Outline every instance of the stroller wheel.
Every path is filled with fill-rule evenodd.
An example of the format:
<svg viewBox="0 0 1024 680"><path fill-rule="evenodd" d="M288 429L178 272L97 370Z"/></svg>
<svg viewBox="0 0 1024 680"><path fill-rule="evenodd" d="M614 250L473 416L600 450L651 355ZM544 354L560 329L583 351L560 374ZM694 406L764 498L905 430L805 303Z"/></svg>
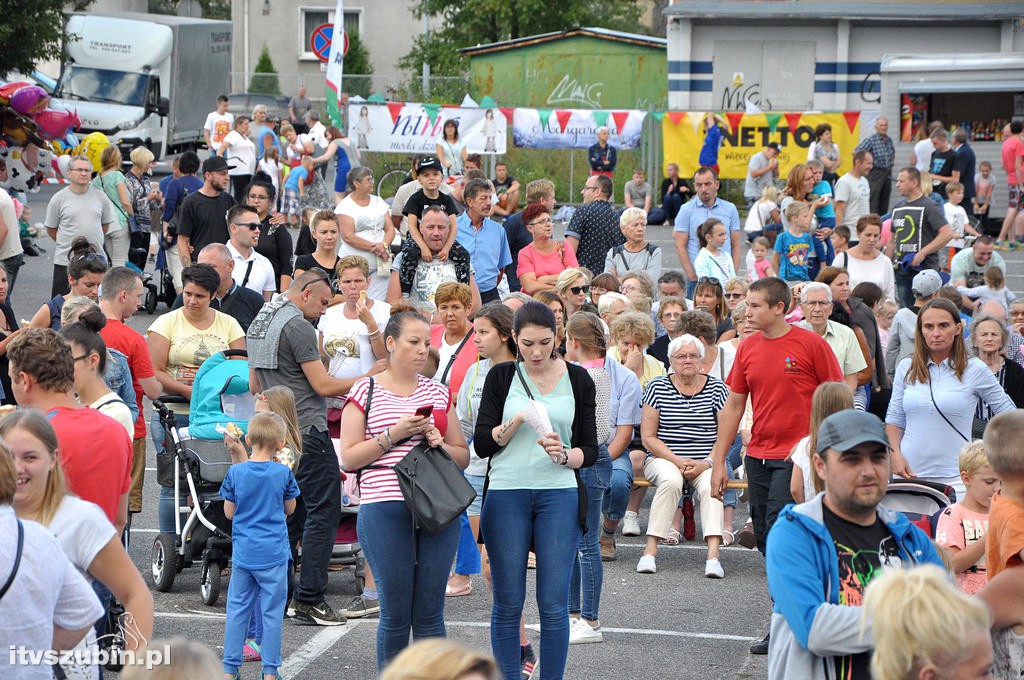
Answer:
<svg viewBox="0 0 1024 680"><path fill-rule="evenodd" d="M176 551L176 543L175 536L171 534L158 534L153 546L151 572L154 586L158 592L166 592L170 590L173 584L177 570L178 557Z"/></svg>
<svg viewBox="0 0 1024 680"><path fill-rule="evenodd" d="M154 314L156 310L159 297L156 286L150 282L145 288L144 307L148 314Z"/></svg>
<svg viewBox="0 0 1024 680"><path fill-rule="evenodd" d="M221 590L221 571L219 563L204 561L201 569L200 582L200 593L204 604L212 606L216 604Z"/></svg>

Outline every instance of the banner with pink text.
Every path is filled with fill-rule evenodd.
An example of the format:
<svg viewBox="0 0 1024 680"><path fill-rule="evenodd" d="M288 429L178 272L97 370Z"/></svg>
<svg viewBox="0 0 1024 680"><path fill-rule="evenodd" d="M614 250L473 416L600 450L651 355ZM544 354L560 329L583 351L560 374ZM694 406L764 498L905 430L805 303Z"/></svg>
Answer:
<svg viewBox="0 0 1024 680"><path fill-rule="evenodd" d="M587 148L597 142L596 131L599 127L608 127L610 132L609 144L619 149L631 149L639 147L645 112L637 110L604 111L600 110L515 108L513 118L513 144L518 147L544 149L554 149Z"/></svg>
<svg viewBox="0 0 1024 680"><path fill-rule="evenodd" d="M448 107L434 104L392 102L384 103L350 103L348 110L349 136L361 151L425 154L435 155L437 146L442 140L442 131L446 121L453 120L458 124L459 141L464 143L468 153L504 154L507 150L507 128L512 109Z"/></svg>

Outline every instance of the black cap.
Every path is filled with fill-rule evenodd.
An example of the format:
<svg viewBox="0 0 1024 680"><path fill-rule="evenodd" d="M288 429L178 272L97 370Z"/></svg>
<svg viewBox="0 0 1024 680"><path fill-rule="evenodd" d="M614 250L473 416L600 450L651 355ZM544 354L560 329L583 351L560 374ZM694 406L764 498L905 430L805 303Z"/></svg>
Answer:
<svg viewBox="0 0 1024 680"><path fill-rule="evenodd" d="M439 159L433 156L426 156L417 162L417 172L421 172L425 169L432 168L437 170L443 172L444 168Z"/></svg>
<svg viewBox="0 0 1024 680"><path fill-rule="evenodd" d="M225 158L220 156L211 156L204 161L202 165L202 171L204 174L208 172L218 172L232 169L233 165L229 164Z"/></svg>
<svg viewBox="0 0 1024 680"><path fill-rule="evenodd" d="M828 416L821 424L818 432L816 452L820 453L829 448L839 451L848 451L864 443L878 443L890 449L889 442L884 425L878 417L869 413L852 409L847 409Z"/></svg>
<svg viewBox="0 0 1024 680"><path fill-rule="evenodd" d="M772 141L774 142L769 142L765 147L770 148L776 151L780 151L780 147L779 143Z"/></svg>

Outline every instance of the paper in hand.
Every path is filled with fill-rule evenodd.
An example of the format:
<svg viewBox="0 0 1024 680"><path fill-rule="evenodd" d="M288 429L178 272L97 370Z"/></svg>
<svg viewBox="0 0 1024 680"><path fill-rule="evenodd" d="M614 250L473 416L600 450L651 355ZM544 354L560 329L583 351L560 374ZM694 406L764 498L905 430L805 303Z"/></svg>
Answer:
<svg viewBox="0 0 1024 680"><path fill-rule="evenodd" d="M539 438L543 438L553 431L549 415L545 405L532 399L529 406L523 411L524 420L535 432Z"/></svg>

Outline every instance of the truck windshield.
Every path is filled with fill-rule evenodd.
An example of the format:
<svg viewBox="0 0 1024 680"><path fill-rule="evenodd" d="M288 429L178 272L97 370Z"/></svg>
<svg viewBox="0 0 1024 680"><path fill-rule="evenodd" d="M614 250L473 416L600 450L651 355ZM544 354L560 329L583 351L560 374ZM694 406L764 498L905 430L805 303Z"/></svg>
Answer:
<svg viewBox="0 0 1024 680"><path fill-rule="evenodd" d="M67 99L117 103L132 106L145 106L148 76L144 74L76 66L72 66L63 73L58 89L60 96Z"/></svg>

